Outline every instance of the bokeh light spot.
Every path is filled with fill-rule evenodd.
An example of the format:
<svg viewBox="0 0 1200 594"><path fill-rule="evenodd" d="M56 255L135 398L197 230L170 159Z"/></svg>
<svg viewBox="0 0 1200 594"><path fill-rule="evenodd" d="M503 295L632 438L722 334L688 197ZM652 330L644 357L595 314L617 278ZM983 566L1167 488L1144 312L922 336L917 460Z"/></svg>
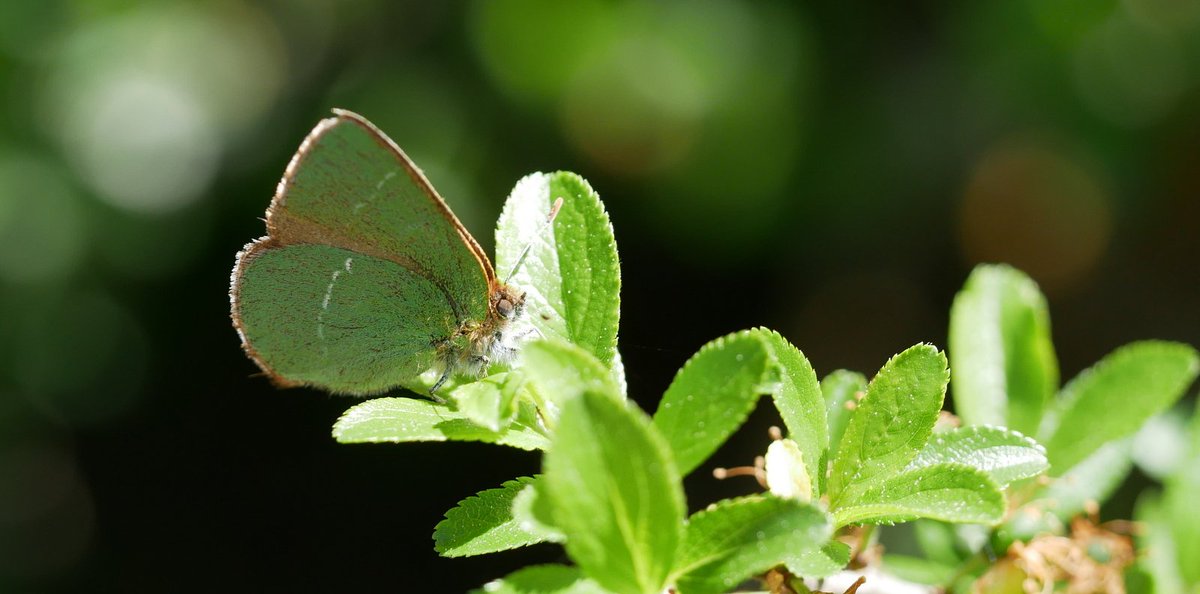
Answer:
<svg viewBox="0 0 1200 594"><path fill-rule="evenodd" d="M85 245L85 223L80 208L80 199L63 180L64 172L34 157L0 153L0 280L20 284L43 283L62 279L75 269L83 254Z"/></svg>
<svg viewBox="0 0 1200 594"><path fill-rule="evenodd" d="M1143 24L1163 30L1183 32L1196 27L1200 22L1200 3L1193 0L1123 0L1123 4L1133 18Z"/></svg>
<svg viewBox="0 0 1200 594"><path fill-rule="evenodd" d="M1179 43L1139 24L1122 11L1100 26L1085 38L1075 54L1075 80L1078 91L1086 105L1099 116L1119 125L1134 127L1152 124L1168 114L1176 105L1188 81L1186 66Z"/></svg>
<svg viewBox="0 0 1200 594"><path fill-rule="evenodd" d="M695 100L699 91L699 82L687 63L675 50L656 39L649 38L629 42L613 49L612 54L580 71L562 106L562 121L569 139L580 151L611 172L624 175L654 172L678 162L685 155L700 113Z"/></svg>
<svg viewBox="0 0 1200 594"><path fill-rule="evenodd" d="M1080 39L1119 8L1119 0L1026 0L1027 7L1032 13L1033 19L1046 35L1066 48L1076 45ZM1000 5L1008 4L1002 1Z"/></svg>
<svg viewBox="0 0 1200 594"><path fill-rule="evenodd" d="M977 164L967 184L960 211L960 235L964 252L970 262L1004 262L1030 273L1048 293L1067 289L1082 281L1104 253L1109 242L1111 226L1111 198L1105 185L1082 165L1071 158L1036 143L1016 142L993 147Z"/></svg>
<svg viewBox="0 0 1200 594"><path fill-rule="evenodd" d="M206 190L215 173L220 147L211 124L190 97L158 80L147 78L116 80L93 97L93 105L77 128L79 135L68 149L74 157L82 175L101 196L116 206L139 212L171 211L188 204Z"/></svg>
<svg viewBox="0 0 1200 594"><path fill-rule="evenodd" d="M502 89L519 100L539 104L557 99L582 64L592 53L606 49L617 34L619 26L614 17L615 4L599 0L589 0L565 3L554 0L523 0L501 3L488 0L473 3L471 18L472 38L479 57L488 73Z"/></svg>
<svg viewBox="0 0 1200 594"><path fill-rule="evenodd" d="M42 123L57 139L82 179L102 198L119 207L139 212L169 212L197 200L211 184L222 152L271 106L282 84L285 67L282 43L273 24L255 10L235 1L210 5L146 4L101 20L87 21L67 34L53 50L43 91Z"/></svg>

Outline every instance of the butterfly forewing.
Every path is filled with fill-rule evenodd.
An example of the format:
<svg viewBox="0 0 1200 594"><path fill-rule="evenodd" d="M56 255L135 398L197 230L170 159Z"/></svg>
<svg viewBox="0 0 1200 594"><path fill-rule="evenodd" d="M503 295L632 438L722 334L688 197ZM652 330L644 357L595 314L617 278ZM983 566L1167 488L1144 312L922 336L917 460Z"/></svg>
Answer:
<svg viewBox="0 0 1200 594"><path fill-rule="evenodd" d="M461 320L482 319L487 313L489 279L493 274L490 262L420 172L386 136L360 117L344 112L322 122L306 140L288 168L268 215L268 229L272 238L280 244L309 243L331 245L393 261L425 277L441 289Z"/></svg>

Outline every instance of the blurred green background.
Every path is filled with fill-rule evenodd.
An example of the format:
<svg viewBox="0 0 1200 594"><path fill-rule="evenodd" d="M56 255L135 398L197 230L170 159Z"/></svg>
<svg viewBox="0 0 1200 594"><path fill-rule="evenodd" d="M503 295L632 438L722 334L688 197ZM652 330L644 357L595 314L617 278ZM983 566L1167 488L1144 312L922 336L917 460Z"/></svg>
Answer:
<svg viewBox="0 0 1200 594"><path fill-rule="evenodd" d="M0 3L0 438L0 591L346 590L360 586L461 592L525 564L561 558L550 545L473 560L439 559L429 536L444 510L476 491L537 470L537 456L472 443L339 448L328 435L331 422L353 401L308 390L275 391L242 354L228 319L227 285L235 251L265 230L260 219L288 159L308 130L334 106L368 116L410 153L486 247L503 200L518 177L536 170L572 169L591 181L610 209L625 271L621 345L634 398L651 410L677 367L710 337L761 323L778 329L808 354L821 374L842 366L872 373L888 356L919 340L945 345L948 305L973 263L1004 260L1030 272L1049 296L1064 378L1126 341L1154 336L1200 345L1200 6L1195 0L993 0L899 3L511 1L429 2L10 0ZM766 449L769 418L762 410L714 463L740 465ZM707 478L707 466L688 481L692 509L755 485ZM1110 509L1127 514L1138 476Z"/></svg>

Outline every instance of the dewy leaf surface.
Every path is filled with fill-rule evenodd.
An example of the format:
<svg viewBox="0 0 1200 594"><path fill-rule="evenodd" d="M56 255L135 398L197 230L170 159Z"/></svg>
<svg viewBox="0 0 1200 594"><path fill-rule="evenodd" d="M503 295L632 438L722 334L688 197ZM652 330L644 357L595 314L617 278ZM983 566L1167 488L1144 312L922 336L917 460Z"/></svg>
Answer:
<svg viewBox="0 0 1200 594"><path fill-rule="evenodd" d="M519 493L534 482L533 478L523 477L503 483L501 488L489 489L463 500L445 514L445 518L436 526L434 534L435 550L446 557L459 557L483 554L525 546L546 540L543 536L527 529L513 514L513 503Z"/></svg>
<svg viewBox="0 0 1200 594"><path fill-rule="evenodd" d="M999 487L983 471L958 464L944 463L903 472L869 488L850 501L832 510L838 526L865 523L893 523L925 518L952 522L993 524L1002 520L1005 509L1005 498Z"/></svg>
<svg viewBox="0 0 1200 594"><path fill-rule="evenodd" d="M901 471L923 448L930 435L942 405L948 376L945 356L931 345L920 344L908 349L889 360L871 382L850 420L843 436L833 465L829 488L832 506L837 507L849 489L860 491L875 482Z"/></svg>
<svg viewBox="0 0 1200 594"><path fill-rule="evenodd" d="M606 594L608 593L593 581L583 577L578 568L561 565L541 565L523 568L501 579L489 583L481 589L475 590L472 594Z"/></svg>
<svg viewBox="0 0 1200 594"><path fill-rule="evenodd" d="M825 513L808 504L770 496L751 496L742 498L722 501L715 506L692 516L686 530L678 565L676 585L680 594L715 594L728 591L750 576L764 571L805 550L818 548L828 540L832 529Z"/></svg>
<svg viewBox="0 0 1200 594"><path fill-rule="evenodd" d="M472 422L463 414L446 406L409 398L391 397L369 400L349 408L334 425L333 436L339 443L358 443L438 441L480 441L531 450L545 449L550 441L541 433L518 419L501 432L491 431Z"/></svg>
<svg viewBox="0 0 1200 594"><path fill-rule="evenodd" d="M776 332L765 330L754 330L762 336L774 354L779 370L780 385L772 394L774 402L788 430L788 437L799 447L809 477L821 477L821 460L828 447L829 440L825 405L816 373L803 353ZM820 497L820 481L812 480L812 498Z"/></svg>
<svg viewBox="0 0 1200 594"><path fill-rule="evenodd" d="M820 386L827 410L829 447L828 456L831 460L836 457L838 446L853 412L857 406L857 395L866 391L867 385L867 380L862 374L846 370L837 370L826 376L821 382Z"/></svg>
<svg viewBox="0 0 1200 594"><path fill-rule="evenodd" d="M1200 359L1193 348L1185 344L1146 340L1121 347L1075 378L1063 390L1057 424L1049 438L1044 440L1053 476L1063 472L1080 462L1105 443L1131 435L1150 417L1168 408L1182 395L1200 370Z"/></svg>
<svg viewBox="0 0 1200 594"><path fill-rule="evenodd" d="M956 411L966 424L1005 426L1030 435L1036 434L1044 408L1058 387L1058 366L1051 339L1049 316L1046 303L1036 284L1022 272L1005 265L980 265L974 270L956 297L952 307L948 348L953 371L952 390Z"/></svg>
<svg viewBox="0 0 1200 594"><path fill-rule="evenodd" d="M680 472L686 476L713 453L745 420L761 394L773 391L778 385L778 373L773 354L758 331L742 331L715 340L703 346L679 371L664 395L654 416L654 423L670 445Z"/></svg>
<svg viewBox="0 0 1200 594"><path fill-rule="evenodd" d="M513 270L526 246L531 246L528 257L512 277L511 283L526 292L526 314L521 323L540 332L543 337L554 338L580 346L607 366L612 366L615 355L619 315L620 267L611 222L596 192L579 176L569 172L534 173L521 179L511 193L500 217L497 230L497 274L503 279ZM556 198L563 198L563 205L551 227L545 230L544 224Z"/></svg>
<svg viewBox="0 0 1200 594"><path fill-rule="evenodd" d="M965 465L984 471L1001 487L1014 481L1034 477L1048 469L1044 448L1034 440L1014 431L995 427L970 426L934 434L926 446L909 465L909 469L949 462Z"/></svg>
<svg viewBox="0 0 1200 594"><path fill-rule="evenodd" d="M549 498L554 525L567 536L566 551L588 577L617 594L659 594L671 571L682 536L685 507L681 483L668 446L642 412L606 395L587 392L564 403L553 443L545 455L543 482L538 494Z"/></svg>

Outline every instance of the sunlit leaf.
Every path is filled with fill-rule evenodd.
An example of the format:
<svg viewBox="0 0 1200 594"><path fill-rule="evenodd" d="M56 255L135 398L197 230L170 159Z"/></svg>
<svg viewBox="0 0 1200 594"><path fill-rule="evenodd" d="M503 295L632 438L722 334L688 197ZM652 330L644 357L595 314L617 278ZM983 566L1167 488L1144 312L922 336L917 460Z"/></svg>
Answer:
<svg viewBox="0 0 1200 594"><path fill-rule="evenodd" d="M671 457L669 446L642 412L607 395L586 392L564 403L554 439L544 458L544 489L539 489L539 497L548 495L554 524L566 535L566 551L586 575L607 589L622 594L659 594L674 564L683 529L685 509L680 476Z"/></svg>
<svg viewBox="0 0 1200 594"><path fill-rule="evenodd" d="M918 468L901 473L874 485L832 510L838 525L869 523L873 524L902 522L920 518L926 518L952 522L993 524L1002 520L1005 509L1005 499L998 485L980 470L958 464L945 463Z"/></svg>
<svg viewBox="0 0 1200 594"><path fill-rule="evenodd" d="M751 575L762 572L807 549L817 549L827 541L831 531L830 521L825 513L806 503L769 496L752 496L722 501L710 508L692 516L688 524L678 562L676 588L682 594L702 594L726 592Z"/></svg>
<svg viewBox="0 0 1200 594"><path fill-rule="evenodd" d="M611 223L597 193L578 175L567 172L531 174L520 180L513 189L499 219L496 236L498 275L512 275L511 283L525 292L526 314L524 320L543 337L561 340L581 347L606 366L613 366L619 320L620 267ZM555 220L547 230L544 226L553 204L559 197L564 200ZM516 267L526 247L530 247L526 260Z"/></svg>
<svg viewBox="0 0 1200 594"><path fill-rule="evenodd" d="M593 356L581 347L555 340L540 340L525 345L519 357L522 372L529 378L532 389L538 393L544 401L553 402L556 406L587 391L608 395L615 399L621 399L622 392L610 371Z"/></svg>
<svg viewBox="0 0 1200 594"><path fill-rule="evenodd" d="M333 436L339 443L356 443L442 441L480 441L531 450L544 449L550 444L545 435L518 419L502 431L496 432L473 423L462 413L440 404L408 398L389 397L369 400L349 408L334 425Z"/></svg>
<svg viewBox="0 0 1200 594"><path fill-rule="evenodd" d="M847 426L833 464L829 487L832 508L840 507L850 491L859 492L876 482L901 471L919 452L928 440L941 408L948 379L947 363L944 355L931 345L916 345L895 356L885 364L872 381Z"/></svg>
<svg viewBox="0 0 1200 594"><path fill-rule="evenodd" d="M456 557L476 555L522 547L545 540L542 535L529 530L513 514L513 504L516 496L534 482L533 478L524 477L505 482L501 488L489 489L463 500L445 514L445 519L436 526L434 534L435 550L446 557Z"/></svg>
<svg viewBox="0 0 1200 594"><path fill-rule="evenodd" d="M679 371L664 395L654 416L654 423L670 445L680 472L686 475L708 458L746 419L760 395L771 392L778 386L778 372L774 357L759 331L743 331L713 340L702 347Z"/></svg>
<svg viewBox="0 0 1200 594"><path fill-rule="evenodd" d="M788 437L797 447L802 455L808 477L822 477L821 461L828 447L829 439L825 406L817 376L804 354L775 331L756 330L765 340L772 351L779 369L779 386L771 395L788 431ZM817 481L811 481L812 497L820 496L820 486Z"/></svg>
<svg viewBox="0 0 1200 594"><path fill-rule="evenodd" d="M607 594L609 593L593 581L583 577L578 568L561 565L540 565L523 568L501 579L489 583L481 589L474 590L472 594Z"/></svg>
<svg viewBox="0 0 1200 594"><path fill-rule="evenodd" d="M1014 431L996 427L968 426L933 435L927 445L909 465L909 469L949 462L965 465L984 471L1001 487L1014 481L1033 477L1045 471L1048 466L1044 448L1034 440Z"/></svg>
<svg viewBox="0 0 1200 594"><path fill-rule="evenodd" d="M1192 347L1183 344L1157 341L1132 343L1118 349L1068 383L1062 391L1057 422L1051 434L1042 441L1046 447L1053 475L1058 475L1083 460L1103 444L1131 435L1148 419L1171 406L1192 382L1200 369L1200 358Z"/></svg>
<svg viewBox="0 0 1200 594"><path fill-rule="evenodd" d="M981 265L976 267L955 299L951 312L949 351L952 370L952 390L956 411L966 424L1004 426L1032 435L1037 431L1044 407L1057 389L1058 367L1051 339L1049 316L1045 300L1035 283L1022 272L1005 265Z"/></svg>
<svg viewBox="0 0 1200 594"><path fill-rule="evenodd" d="M828 457L832 459L836 458L838 446L847 425L858 402L857 397L865 393L867 386L867 380L862 374L846 370L838 370L831 373L821 380L820 387L826 404L828 424L829 444Z"/></svg>

